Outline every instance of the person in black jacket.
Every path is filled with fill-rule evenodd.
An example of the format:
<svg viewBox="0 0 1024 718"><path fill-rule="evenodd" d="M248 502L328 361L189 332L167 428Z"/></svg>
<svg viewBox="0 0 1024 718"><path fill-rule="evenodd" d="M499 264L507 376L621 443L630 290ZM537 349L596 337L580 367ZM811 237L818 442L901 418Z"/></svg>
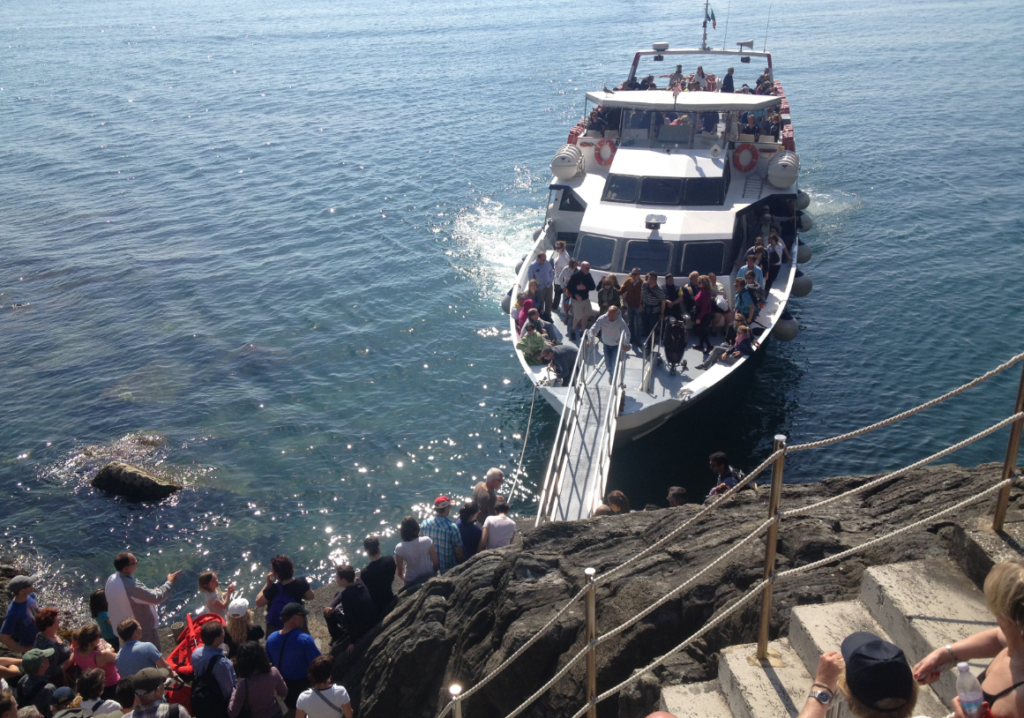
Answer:
<svg viewBox="0 0 1024 718"><path fill-rule="evenodd" d="M593 277L590 273L590 263L585 261L580 264L579 270L570 277L566 288L572 300L572 307L573 323L570 332L570 339L576 342L576 328L580 327L581 333L587 329L587 324L594 313L590 300L590 292L597 288Z"/></svg>
<svg viewBox="0 0 1024 718"><path fill-rule="evenodd" d="M722 79L721 92L726 93L734 93L734 67L729 67L727 71L727 75Z"/></svg>
<svg viewBox="0 0 1024 718"><path fill-rule="evenodd" d="M372 535L364 539L364 550L371 561L361 571L360 579L367 588L374 603L378 610L380 620L389 613L394 603L393 584L397 570L396 562L392 556L384 556L381 552L379 537Z"/></svg>
<svg viewBox="0 0 1024 718"><path fill-rule="evenodd" d="M355 653L355 644L361 639L378 623L379 613L364 582L356 578L355 569L350 565L346 564L336 568L336 584L342 589L336 593L330 606L324 608L324 615L333 644L344 644L347 640L346 652L350 654Z"/></svg>

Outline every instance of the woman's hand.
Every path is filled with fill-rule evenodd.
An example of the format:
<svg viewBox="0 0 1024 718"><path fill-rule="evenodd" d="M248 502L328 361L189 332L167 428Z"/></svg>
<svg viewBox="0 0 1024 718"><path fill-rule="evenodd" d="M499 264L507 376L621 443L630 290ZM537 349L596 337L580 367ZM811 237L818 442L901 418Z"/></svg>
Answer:
<svg viewBox="0 0 1024 718"><path fill-rule="evenodd" d="M830 692L834 695L836 691L838 679L844 670L845 664L840 652L830 651L822 655L820 659L816 674L815 682L826 686Z"/></svg>
<svg viewBox="0 0 1024 718"><path fill-rule="evenodd" d="M952 702L954 710L954 716L957 718L971 718L962 707L959 697L958 696L953 698ZM982 702L974 718L984 718L987 716L991 716L990 707L988 702Z"/></svg>
<svg viewBox="0 0 1024 718"><path fill-rule="evenodd" d="M939 648L930 653L913 667L913 674L918 683L922 685L928 685L937 681L940 677L943 670L951 663L951 658L948 652L943 648Z"/></svg>

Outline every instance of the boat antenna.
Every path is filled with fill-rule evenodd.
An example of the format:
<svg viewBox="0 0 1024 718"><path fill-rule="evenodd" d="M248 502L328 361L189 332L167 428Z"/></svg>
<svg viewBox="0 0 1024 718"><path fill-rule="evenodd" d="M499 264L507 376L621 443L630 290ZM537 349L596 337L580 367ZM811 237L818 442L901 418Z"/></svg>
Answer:
<svg viewBox="0 0 1024 718"><path fill-rule="evenodd" d="M763 47L763 52L765 52L767 43L768 31L770 23L771 3L769 5L768 16L767 20L766 25L765 39Z"/></svg>
<svg viewBox="0 0 1024 718"><path fill-rule="evenodd" d="M703 34L701 48L703 50L708 50L707 43L707 26L708 14L709 0L706 0L705 5L705 10L703 22Z"/></svg>
<svg viewBox="0 0 1024 718"><path fill-rule="evenodd" d="M727 49L726 48L726 43L730 12L731 8L731 0L730 1L727 7L727 14L726 19L725 30L723 38L723 50Z"/></svg>

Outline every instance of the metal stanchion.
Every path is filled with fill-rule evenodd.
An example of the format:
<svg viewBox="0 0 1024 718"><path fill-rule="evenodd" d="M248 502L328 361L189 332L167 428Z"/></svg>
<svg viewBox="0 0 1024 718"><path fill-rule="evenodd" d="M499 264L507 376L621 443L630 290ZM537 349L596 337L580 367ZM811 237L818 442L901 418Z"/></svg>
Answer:
<svg viewBox="0 0 1024 718"><path fill-rule="evenodd" d="M453 714L454 718L462 718L462 713L460 695L462 691L462 687L457 684L453 684L449 687L449 691L453 704Z"/></svg>
<svg viewBox="0 0 1024 718"><path fill-rule="evenodd" d="M597 637L596 616L596 593L594 581L596 569L592 568L585 568L585 574L587 578L588 588L586 597L587 637L589 648L586 658L587 680L587 697L588 705L587 718L596 718L596 705L594 701L597 695L596 684L596 641Z"/></svg>
<svg viewBox="0 0 1024 718"><path fill-rule="evenodd" d="M763 589L756 659L762 660L767 658L767 652L772 594L772 584L768 582ZM783 482L783 473L785 454L780 454L773 463L771 489L769 503L769 518L775 517L778 513L781 500L781 494ZM773 576L775 569L777 541L779 525L777 521L769 527L766 539L765 562L763 579L768 580ZM774 451L778 451L784 448L787 436L779 434L774 437Z"/></svg>
<svg viewBox="0 0 1024 718"><path fill-rule="evenodd" d="M1011 477L1015 468L1018 454L1018 450L1024 426L1024 419L1019 419L1012 424L1001 479L1005 481ZM993 530L998 532L1003 529L1009 502L1012 485L1007 484L1000 491L993 520ZM1022 365L1022 372L1017 395L1014 414L1024 412L1024 365Z"/></svg>

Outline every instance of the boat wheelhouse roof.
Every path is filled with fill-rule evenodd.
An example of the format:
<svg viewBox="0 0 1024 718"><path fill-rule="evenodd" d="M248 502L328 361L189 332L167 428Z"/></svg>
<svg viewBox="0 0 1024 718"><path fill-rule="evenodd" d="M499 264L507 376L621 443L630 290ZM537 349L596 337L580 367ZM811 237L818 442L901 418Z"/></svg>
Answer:
<svg viewBox="0 0 1024 718"><path fill-rule="evenodd" d="M616 153L611 171L615 174L648 177L688 178L695 177L723 177L725 158L712 158L709 151L671 152L667 149L651 148L629 148L623 147Z"/></svg>
<svg viewBox="0 0 1024 718"><path fill-rule="evenodd" d="M780 104L783 98L772 95L757 95L733 93L703 92L684 92L676 94L669 90L627 91L611 92L600 91L587 93L587 99L596 104L609 108L627 108L631 109L681 112L728 111L748 111L764 109Z"/></svg>

